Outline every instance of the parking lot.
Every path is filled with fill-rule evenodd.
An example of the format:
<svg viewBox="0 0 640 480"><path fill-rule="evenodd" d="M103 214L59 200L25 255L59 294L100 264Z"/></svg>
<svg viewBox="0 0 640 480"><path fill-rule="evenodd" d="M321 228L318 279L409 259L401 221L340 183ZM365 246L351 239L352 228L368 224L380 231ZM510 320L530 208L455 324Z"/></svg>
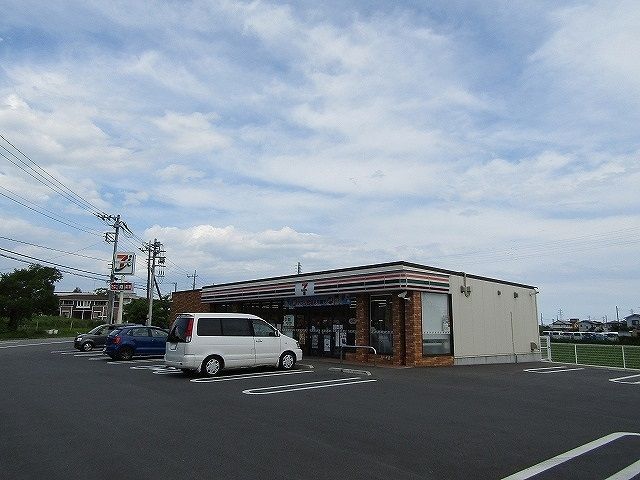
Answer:
<svg viewBox="0 0 640 480"><path fill-rule="evenodd" d="M305 358L289 373L270 369L236 370L211 379L190 376L164 366L161 358L136 359L126 362L113 362L99 352L82 353L71 349L72 342L23 341L0 343L0 370L4 384L0 396L3 417L0 456L3 478L133 478L326 479L339 477L347 479L470 479L532 478L629 479L640 474L640 372L545 364L500 365L407 369L346 365L343 372L336 363Z"/></svg>

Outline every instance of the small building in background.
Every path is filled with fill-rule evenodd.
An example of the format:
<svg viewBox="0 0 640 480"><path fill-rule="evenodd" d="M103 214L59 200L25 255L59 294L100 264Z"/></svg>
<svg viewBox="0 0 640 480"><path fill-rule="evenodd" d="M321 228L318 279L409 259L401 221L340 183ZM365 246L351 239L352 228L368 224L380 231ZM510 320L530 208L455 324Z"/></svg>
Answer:
<svg viewBox="0 0 640 480"><path fill-rule="evenodd" d="M640 330L640 314L634 313L623 318L626 323L628 328L631 329L636 330Z"/></svg>
<svg viewBox="0 0 640 480"><path fill-rule="evenodd" d="M578 327L578 331L583 332L587 332L591 331L593 332L598 331L602 331L602 322L595 321L591 320L582 320L577 322Z"/></svg>
<svg viewBox="0 0 640 480"><path fill-rule="evenodd" d="M98 294L91 292L54 292L59 300L59 315L68 318L89 319L97 322L106 323L108 322L107 314L108 310L108 298L107 294ZM125 292L124 295L123 305L127 305L135 299L142 298L131 292ZM114 306L115 312L119 307L118 295L115 296Z"/></svg>
<svg viewBox="0 0 640 480"><path fill-rule="evenodd" d="M551 325L551 330L560 331L571 331L575 329L576 327L574 323L574 322L567 320L555 320Z"/></svg>

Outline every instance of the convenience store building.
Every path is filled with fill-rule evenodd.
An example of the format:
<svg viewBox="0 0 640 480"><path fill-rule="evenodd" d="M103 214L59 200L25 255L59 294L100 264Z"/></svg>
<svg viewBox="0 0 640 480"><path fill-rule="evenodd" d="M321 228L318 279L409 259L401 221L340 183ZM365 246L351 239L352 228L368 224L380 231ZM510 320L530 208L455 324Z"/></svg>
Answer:
<svg viewBox="0 0 640 480"><path fill-rule="evenodd" d="M401 261L207 286L201 289L174 293L171 311L173 318L180 312L237 312L254 314L268 321L284 333L299 340L305 356L339 357L341 345L372 346L377 353L364 348L343 347L346 358L357 361L412 366L523 362L540 360L536 287Z"/></svg>

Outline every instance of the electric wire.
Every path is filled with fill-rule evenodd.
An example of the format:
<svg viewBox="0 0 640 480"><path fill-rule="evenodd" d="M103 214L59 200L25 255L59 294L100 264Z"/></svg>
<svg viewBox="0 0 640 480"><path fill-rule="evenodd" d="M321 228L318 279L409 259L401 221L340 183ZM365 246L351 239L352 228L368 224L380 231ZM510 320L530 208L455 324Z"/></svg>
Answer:
<svg viewBox="0 0 640 480"><path fill-rule="evenodd" d="M6 252L10 254L19 256L27 258L31 260L35 260L39 262L45 263L59 267L88 274L105 277L108 277L108 275L103 274L82 269L49 261L17 252L4 248L0 248L0 251Z"/></svg>
<svg viewBox="0 0 640 480"><path fill-rule="evenodd" d="M13 143L0 133L0 138L14 149L15 153L0 142L0 147L14 159L11 158L0 151L0 155L16 167L40 183L82 209L94 215L107 225L113 227L108 221L108 215L99 208L74 191L42 167ZM0 193L4 197L19 204L24 207L62 224L98 236L103 234L90 231L88 227L84 228L59 218L57 214L39 206L35 208L19 201L7 195ZM122 223L123 238L136 239L144 245L146 243L144 239L134 233L124 221ZM3 189L16 197L32 205L36 204L8 189ZM169 260L172 265L187 274L188 272L180 267L176 263ZM60 251L68 255L69 252ZM15 152L20 153L18 157ZM133 246L138 249L138 245ZM25 162L23 158L29 162Z"/></svg>
<svg viewBox="0 0 640 480"><path fill-rule="evenodd" d="M87 278L97 281L102 281L100 282L107 281L103 278L99 278L94 276L87 275L80 273L69 271L63 268L58 268L59 271L65 273L76 276ZM31 261L13 257L2 253L0 253L0 257L2 257L16 261L33 265L37 265L37 263Z"/></svg>
<svg viewBox="0 0 640 480"><path fill-rule="evenodd" d="M22 244L36 247L57 252L89 259L98 260L104 262L108 262L109 260L97 257L87 255L79 254L75 252L71 252L41 245L29 242L19 240L3 236L0 236L0 239L2 239Z"/></svg>
<svg viewBox="0 0 640 480"><path fill-rule="evenodd" d="M32 164L36 166L38 170L36 170L4 146L0 144L0 146L22 164L31 170L36 176L25 170L21 167L17 165L3 154L5 158L46 186L77 205L95 215L100 214L104 214L104 212L80 195L67 186L43 168L17 147L4 136L0 132L0 137Z"/></svg>
<svg viewBox="0 0 640 480"><path fill-rule="evenodd" d="M1 192L0 195L18 204L43 216L62 224L92 235L101 237L102 233L91 230L87 227L76 225L65 220L67 219L62 220L44 212L49 212L54 213L49 210L42 207L32 207ZM36 204L4 187L0 186L0 188L21 199L34 205Z"/></svg>

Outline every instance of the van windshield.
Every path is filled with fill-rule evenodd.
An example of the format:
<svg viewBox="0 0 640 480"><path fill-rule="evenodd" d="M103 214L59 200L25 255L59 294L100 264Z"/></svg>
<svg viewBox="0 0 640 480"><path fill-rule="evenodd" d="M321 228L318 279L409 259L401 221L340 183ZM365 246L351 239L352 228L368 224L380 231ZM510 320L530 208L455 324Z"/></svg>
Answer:
<svg viewBox="0 0 640 480"><path fill-rule="evenodd" d="M189 320L192 320L192 317L177 317L170 330L167 341L175 343L180 342L186 342L186 331Z"/></svg>

